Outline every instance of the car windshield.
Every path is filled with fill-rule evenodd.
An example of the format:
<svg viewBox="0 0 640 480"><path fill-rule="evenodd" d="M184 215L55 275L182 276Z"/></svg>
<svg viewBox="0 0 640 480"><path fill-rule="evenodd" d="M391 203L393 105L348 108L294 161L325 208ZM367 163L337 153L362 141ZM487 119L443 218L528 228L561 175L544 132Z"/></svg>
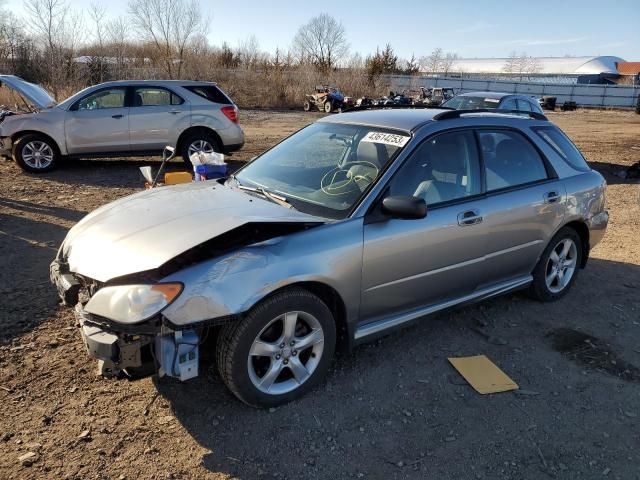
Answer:
<svg viewBox="0 0 640 480"><path fill-rule="evenodd" d="M283 197L296 209L309 214L338 219L345 218L373 184L387 165L392 161L409 139L408 135L372 127L319 122L302 129L250 163L228 182L235 181L243 187L260 188Z"/></svg>
<svg viewBox="0 0 640 480"><path fill-rule="evenodd" d="M442 106L452 108L458 110L490 109L497 108L500 101L499 99L471 96L457 96L445 102Z"/></svg>

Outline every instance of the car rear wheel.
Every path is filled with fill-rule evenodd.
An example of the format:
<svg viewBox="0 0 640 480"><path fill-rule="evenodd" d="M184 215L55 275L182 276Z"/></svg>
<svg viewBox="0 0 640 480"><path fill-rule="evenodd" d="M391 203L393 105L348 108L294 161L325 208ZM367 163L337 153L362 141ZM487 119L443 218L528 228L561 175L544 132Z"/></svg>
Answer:
<svg viewBox="0 0 640 480"><path fill-rule="evenodd" d="M60 158L60 154L55 143L43 135L35 134L29 134L18 139L13 146L13 157L17 164L24 170L31 173L41 173L49 171L55 168Z"/></svg>
<svg viewBox="0 0 640 480"><path fill-rule="evenodd" d="M190 159L191 155L198 152L211 153L216 152L220 153L222 150L217 140L213 134L205 131L201 131L190 134L182 143L182 156L186 164L191 168L192 164Z"/></svg>
<svg viewBox="0 0 640 480"><path fill-rule="evenodd" d="M529 288L530 296L541 301L554 301L565 295L573 284L578 274L582 259L582 242L576 231L568 227L564 227L553 238L543 253L533 272L533 281Z"/></svg>
<svg viewBox="0 0 640 480"><path fill-rule="evenodd" d="M274 295L253 308L241 322L225 326L220 333L217 344L217 362L220 375L227 386L240 400L254 407L272 407L286 403L303 395L317 384L325 376L334 353L336 338L335 322L330 310L318 297L301 288L295 288Z"/></svg>

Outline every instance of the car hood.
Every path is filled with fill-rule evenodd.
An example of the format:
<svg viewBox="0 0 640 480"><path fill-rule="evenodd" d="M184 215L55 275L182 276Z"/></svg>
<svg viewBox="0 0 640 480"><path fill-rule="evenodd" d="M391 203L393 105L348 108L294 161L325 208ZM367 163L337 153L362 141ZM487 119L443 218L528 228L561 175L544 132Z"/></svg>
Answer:
<svg viewBox="0 0 640 480"><path fill-rule="evenodd" d="M40 109L45 109L56 105L56 102L46 90L40 86L26 81L19 77L12 75L0 75L0 80L1 84L5 85L21 94L22 96L34 106Z"/></svg>
<svg viewBox="0 0 640 480"><path fill-rule="evenodd" d="M222 234L248 223L282 223L287 222L310 223L321 223L327 220L296 211L218 183L214 181L208 181L147 190L121 199L93 211L70 230L61 248L61 256L68 264L72 272L103 282L125 275L156 269L182 253Z"/></svg>

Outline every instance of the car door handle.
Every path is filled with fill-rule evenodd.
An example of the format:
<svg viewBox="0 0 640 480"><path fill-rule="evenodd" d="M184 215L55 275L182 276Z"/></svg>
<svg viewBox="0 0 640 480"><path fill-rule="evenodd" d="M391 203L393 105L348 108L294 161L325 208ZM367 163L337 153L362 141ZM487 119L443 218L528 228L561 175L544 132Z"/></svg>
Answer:
<svg viewBox="0 0 640 480"><path fill-rule="evenodd" d="M123 118L123 114L116 114L111 116L113 117L111 118L118 119Z"/></svg>
<svg viewBox="0 0 640 480"><path fill-rule="evenodd" d="M468 210L457 215L457 221L460 226L469 226L478 224L482 222L483 218L478 210Z"/></svg>
<svg viewBox="0 0 640 480"><path fill-rule="evenodd" d="M544 202L547 203L554 203L560 200L560 194L556 191L549 191L551 192L546 192L544 195Z"/></svg>
<svg viewBox="0 0 640 480"><path fill-rule="evenodd" d="M170 110L169 113L173 114L177 114L180 113L180 110Z"/></svg>

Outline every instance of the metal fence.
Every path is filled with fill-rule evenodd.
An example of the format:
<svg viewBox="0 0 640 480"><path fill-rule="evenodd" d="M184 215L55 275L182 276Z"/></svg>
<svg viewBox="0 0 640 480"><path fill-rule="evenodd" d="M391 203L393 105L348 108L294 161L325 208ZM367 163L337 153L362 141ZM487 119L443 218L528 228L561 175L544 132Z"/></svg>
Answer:
<svg viewBox="0 0 640 480"><path fill-rule="evenodd" d="M636 106L640 92L640 86L561 84L480 79L437 77L426 77L402 75L390 75L385 78L394 89L416 89L420 87L445 87L455 89L456 93L463 93L473 91L487 91L526 94L538 97L545 96L552 96L557 97L557 102L574 101L580 106L603 107L631 108Z"/></svg>

